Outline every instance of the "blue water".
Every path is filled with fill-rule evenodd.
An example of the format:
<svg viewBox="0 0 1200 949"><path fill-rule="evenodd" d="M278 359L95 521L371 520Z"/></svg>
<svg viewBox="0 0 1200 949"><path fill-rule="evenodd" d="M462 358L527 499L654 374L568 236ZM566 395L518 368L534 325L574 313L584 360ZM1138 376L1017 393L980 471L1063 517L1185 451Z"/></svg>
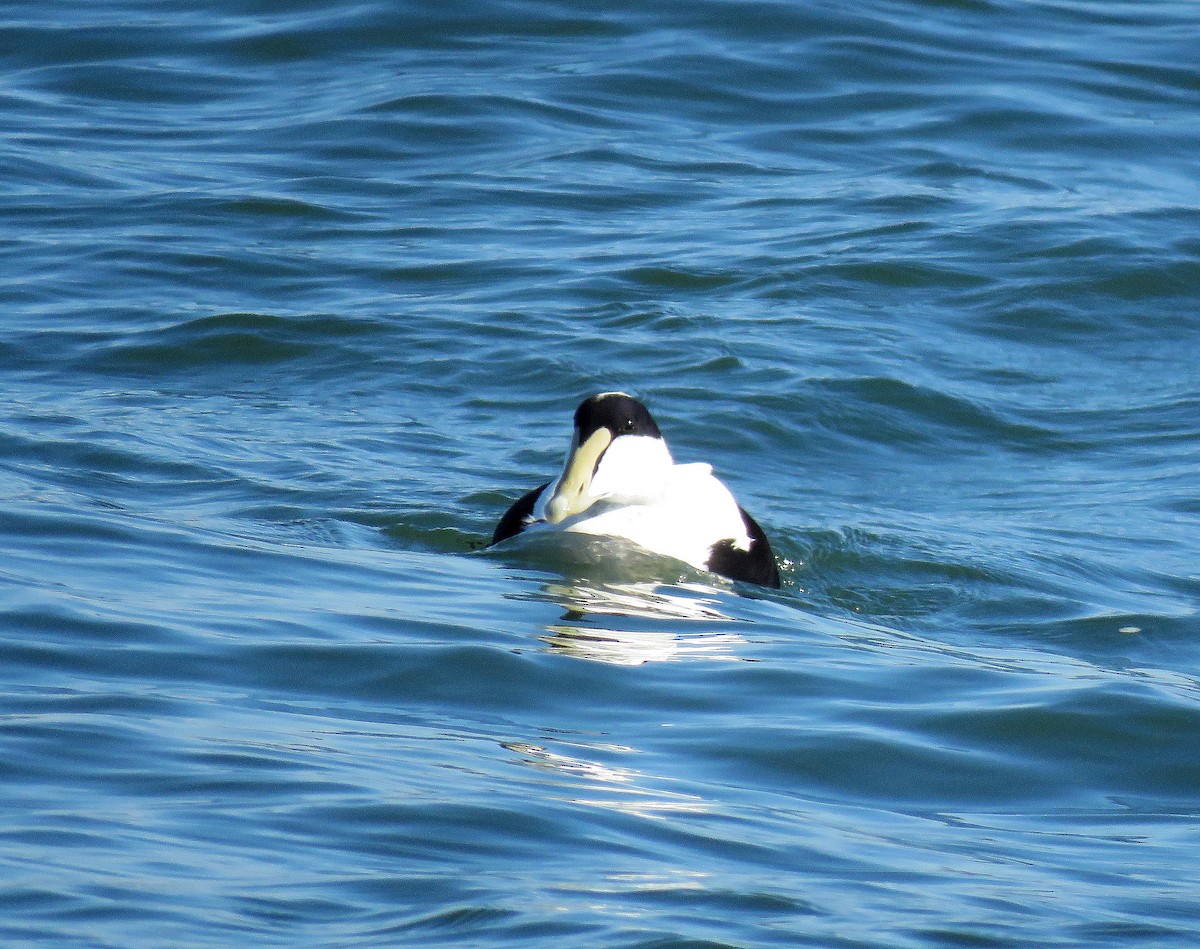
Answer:
<svg viewBox="0 0 1200 949"><path fill-rule="evenodd" d="M868 0L853 5L717 0L592 3L31 3L0 3L0 940L4 946L1074 947L1195 945L1200 905L1200 9L1190 0ZM657 562L635 577L551 547L482 550L505 507L561 465L578 399L611 388L645 399L681 461L710 461L773 539L784 589L740 588Z"/></svg>

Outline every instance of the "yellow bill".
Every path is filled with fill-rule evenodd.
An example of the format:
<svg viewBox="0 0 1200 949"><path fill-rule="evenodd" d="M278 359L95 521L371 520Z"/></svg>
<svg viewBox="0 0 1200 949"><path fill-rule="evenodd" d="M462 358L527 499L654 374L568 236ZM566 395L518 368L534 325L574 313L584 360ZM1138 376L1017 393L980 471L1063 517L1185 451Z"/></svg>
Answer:
<svg viewBox="0 0 1200 949"><path fill-rule="evenodd" d="M582 444L578 444L578 437L573 441L571 450L553 495L547 503L545 521L556 524L587 509L595 500L588 495L594 473L601 457L613 440L613 435L608 429L602 427L593 432Z"/></svg>

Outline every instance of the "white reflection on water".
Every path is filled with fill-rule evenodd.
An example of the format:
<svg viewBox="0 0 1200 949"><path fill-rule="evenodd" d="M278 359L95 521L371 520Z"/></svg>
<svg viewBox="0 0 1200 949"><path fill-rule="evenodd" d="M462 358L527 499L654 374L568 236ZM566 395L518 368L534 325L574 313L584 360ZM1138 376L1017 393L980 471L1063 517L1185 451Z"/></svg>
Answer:
<svg viewBox="0 0 1200 949"><path fill-rule="evenodd" d="M737 660L736 649L746 641L726 626L736 622L717 607L713 589L699 584L677 584L669 586L648 582L613 584L547 584L543 589L544 598L566 610L560 622L546 625L546 635L539 637L551 650L584 659L626 665L638 665L650 662L687 659Z"/></svg>
<svg viewBox="0 0 1200 949"><path fill-rule="evenodd" d="M616 581L598 582L593 579L546 582L532 598L562 610L556 622L546 624L540 639L547 651L582 659L627 666L670 660L738 660L738 649L748 642L733 628L747 620L732 617L721 608L721 590L698 582ZM503 748L520 756L522 763L545 774L547 783L558 789L551 796L575 804L611 810L640 817L664 819L674 815L711 813L712 801L679 790L680 783L625 764L639 754L636 748L604 741L590 741L561 735L544 735L540 740L502 742Z"/></svg>
<svg viewBox="0 0 1200 949"><path fill-rule="evenodd" d="M576 787L579 781L587 784L587 794L571 793L561 795L561 799L577 804L610 809L642 817L657 817L681 813L704 813L711 810L711 804L698 796L646 786L657 779L638 770L598 762L552 750L544 746L523 742L503 742L501 746L522 756L523 763L563 779L563 784ZM635 749L606 745L603 750L618 750L635 755Z"/></svg>

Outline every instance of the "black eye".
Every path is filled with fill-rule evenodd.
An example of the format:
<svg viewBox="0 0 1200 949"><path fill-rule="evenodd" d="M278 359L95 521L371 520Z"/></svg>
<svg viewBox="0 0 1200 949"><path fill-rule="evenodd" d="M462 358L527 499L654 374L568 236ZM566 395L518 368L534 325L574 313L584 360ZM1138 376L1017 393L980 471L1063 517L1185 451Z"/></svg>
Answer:
<svg viewBox="0 0 1200 949"><path fill-rule="evenodd" d="M633 419L627 418L623 423L623 430L627 432L633 431L635 426Z"/></svg>

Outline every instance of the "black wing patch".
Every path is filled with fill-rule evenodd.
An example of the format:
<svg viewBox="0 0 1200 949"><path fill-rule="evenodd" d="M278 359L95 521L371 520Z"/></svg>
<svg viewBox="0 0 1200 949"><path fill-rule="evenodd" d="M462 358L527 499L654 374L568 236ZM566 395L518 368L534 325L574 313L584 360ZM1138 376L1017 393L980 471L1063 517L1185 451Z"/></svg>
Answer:
<svg viewBox="0 0 1200 949"><path fill-rule="evenodd" d="M548 482L528 492L513 504L501 519L496 528L489 546L493 545L521 533L526 526L525 522L531 515L535 505L542 492L549 486Z"/></svg>
<svg viewBox="0 0 1200 949"><path fill-rule="evenodd" d="M744 509L738 506L750 541L749 550L742 550L735 546L731 539L722 540L713 545L707 564L709 570L734 580L749 582L772 588L779 588L781 584L778 568L769 542L762 528Z"/></svg>

